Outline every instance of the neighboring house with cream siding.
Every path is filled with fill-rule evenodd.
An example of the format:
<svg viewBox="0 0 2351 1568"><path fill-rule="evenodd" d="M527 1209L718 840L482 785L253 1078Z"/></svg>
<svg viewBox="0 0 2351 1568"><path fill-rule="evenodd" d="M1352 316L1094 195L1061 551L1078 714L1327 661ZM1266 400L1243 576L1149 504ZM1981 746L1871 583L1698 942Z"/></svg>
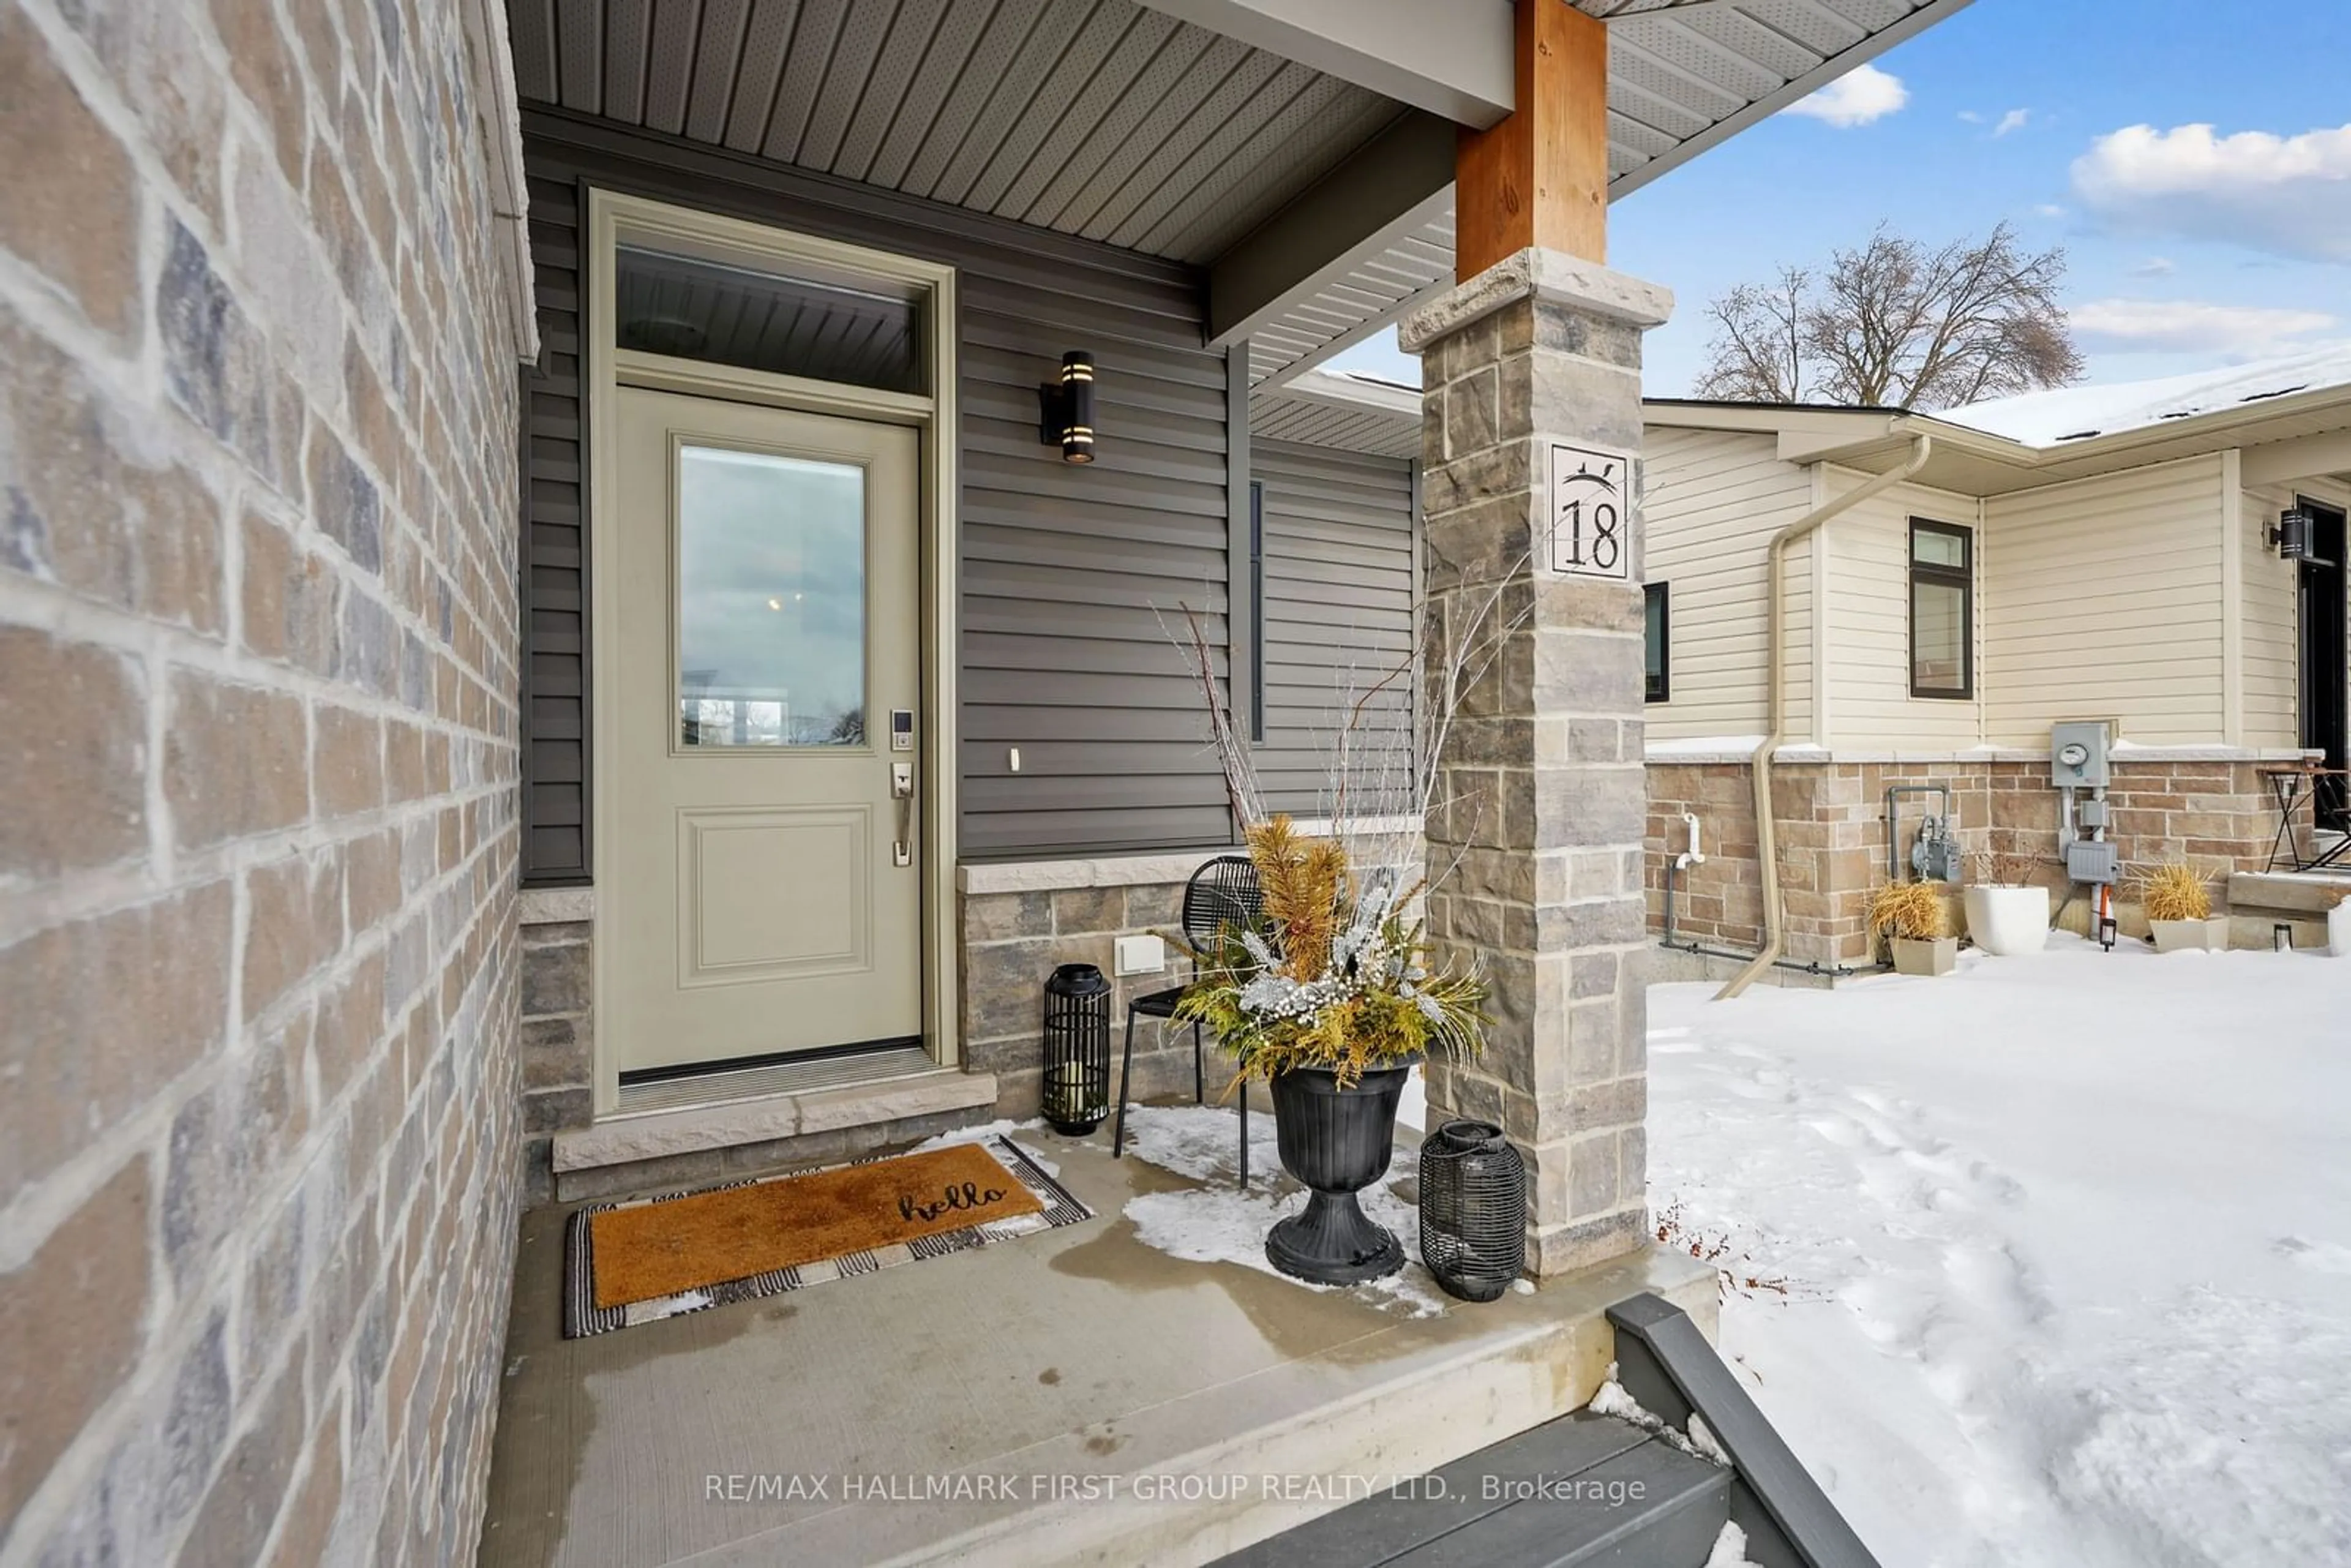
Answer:
<svg viewBox="0 0 2351 1568"><path fill-rule="evenodd" d="M1674 936L1727 949L1753 944L1762 925L1749 768L1767 727L1766 551L1773 536L1822 505L1906 464L1928 436L1929 455L1908 478L1837 514L1788 553L1776 812L1792 956L1832 967L1868 956L1860 907L1886 867L1885 789L1897 783L1949 787L1963 846L2030 856L2064 896L2048 750L2053 723L2110 720L2116 741L2113 828L2126 866L2184 856L2218 873L2263 870L2279 828L2278 770L2311 762L2339 770L2346 759L2344 512L2351 504L2351 357L2335 351L2139 387L2069 389L1928 417L1890 411L1651 401L1645 453L1646 577L1651 588L1653 700L1648 707L1653 916L1664 925L1667 882L1675 883ZM2301 838L2347 826L2342 779L2320 779L2293 810ZM2283 559L2275 532L2287 512L2308 517L2315 559ZM1677 869L1688 811L1699 818L1706 862ZM1899 837L1906 855L1919 800L1905 802Z"/></svg>
<svg viewBox="0 0 2351 1568"><path fill-rule="evenodd" d="M1752 950L1763 930L1750 767L1767 726L1767 550L1775 533L1907 461L1922 434L1932 449L1917 474L1852 506L1789 549L1784 584L1783 720L1774 790L1789 954L1831 971L1870 956L1862 905L1886 869L1886 789L1900 783L1949 788L1962 848L2029 857L2063 900L2057 793L2050 782L2050 727L2060 720L2110 720L2116 740L2112 831L2126 869L2186 857L2213 873L2216 894L2268 865L2278 840L2280 769L2346 766L2345 511L2351 507L2351 352L2330 350L2167 382L2061 390L1928 417L1891 410L1648 401L1643 456L1651 667L1646 720L1652 925L1667 935L1667 884L1673 883L1672 940L1729 952ZM1417 393L1348 371L1311 371L1255 403L1255 419L1294 443L1396 455L1416 449ZM2340 779L2297 783L2294 833L2305 848L2349 824ZM2283 513L2312 519L2315 561L2283 559L2273 537ZM1698 818L1703 862L1676 866L1689 840L1685 812ZM1906 859L1921 801L1905 800L1896 826ZM2266 915L2244 933L2269 940Z"/></svg>

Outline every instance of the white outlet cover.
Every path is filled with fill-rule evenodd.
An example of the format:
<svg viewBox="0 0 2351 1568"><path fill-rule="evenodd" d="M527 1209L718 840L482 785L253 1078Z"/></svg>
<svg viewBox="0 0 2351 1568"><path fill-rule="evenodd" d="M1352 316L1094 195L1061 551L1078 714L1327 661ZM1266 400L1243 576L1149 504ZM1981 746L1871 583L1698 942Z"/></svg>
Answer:
<svg viewBox="0 0 2351 1568"><path fill-rule="evenodd" d="M1126 976L1162 972L1165 966L1165 944L1160 936L1145 935L1116 938L1114 945L1114 967L1118 976Z"/></svg>

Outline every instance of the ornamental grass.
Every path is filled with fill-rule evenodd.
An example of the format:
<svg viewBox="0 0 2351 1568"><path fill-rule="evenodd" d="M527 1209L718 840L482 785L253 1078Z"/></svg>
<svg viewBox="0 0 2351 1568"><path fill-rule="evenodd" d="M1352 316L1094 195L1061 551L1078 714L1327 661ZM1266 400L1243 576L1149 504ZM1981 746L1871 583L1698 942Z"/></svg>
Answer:
<svg viewBox="0 0 2351 1568"><path fill-rule="evenodd" d="M2151 921L2200 921L2211 916L2211 901L2205 880L2194 867L2181 861L2159 864L2138 878L2137 887L2146 915Z"/></svg>
<svg viewBox="0 0 2351 1568"><path fill-rule="evenodd" d="M1872 895L1867 916L1871 929L1890 937L1916 940L1935 940L1949 935L1948 915L1942 894L1936 884L1925 882L1882 883Z"/></svg>

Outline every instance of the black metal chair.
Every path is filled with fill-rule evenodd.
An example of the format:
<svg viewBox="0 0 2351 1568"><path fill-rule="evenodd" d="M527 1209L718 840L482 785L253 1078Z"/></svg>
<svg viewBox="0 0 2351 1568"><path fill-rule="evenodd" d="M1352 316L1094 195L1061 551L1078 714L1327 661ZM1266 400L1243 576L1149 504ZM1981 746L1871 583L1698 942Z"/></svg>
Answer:
<svg viewBox="0 0 2351 1568"><path fill-rule="evenodd" d="M1186 883L1180 919L1186 939L1196 952L1209 947L1228 923L1254 928L1263 921L1263 895L1254 863L1245 855L1219 855L1202 863ZM1113 1142L1113 1157L1122 1157L1136 1018L1173 1020L1181 999L1200 977L1196 960L1192 979L1183 986L1134 998L1128 1005ZM1239 1090L1239 1184L1245 1190L1248 1181L1249 1144L1247 1084ZM1197 1019L1193 1022L1196 1103L1205 1103L1204 1030Z"/></svg>

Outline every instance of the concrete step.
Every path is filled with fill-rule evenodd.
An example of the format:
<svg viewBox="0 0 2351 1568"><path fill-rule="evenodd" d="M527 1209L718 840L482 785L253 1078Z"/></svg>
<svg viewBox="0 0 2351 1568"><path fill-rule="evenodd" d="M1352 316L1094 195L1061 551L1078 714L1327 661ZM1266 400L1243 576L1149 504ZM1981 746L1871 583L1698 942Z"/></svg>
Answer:
<svg viewBox="0 0 2351 1568"><path fill-rule="evenodd" d="M2228 893L2231 947L2259 949L2273 946L2276 924L2290 925L2293 944L2298 951L2325 950L2329 943L2328 911L2351 896L2351 867L2315 872L2234 873L2229 877Z"/></svg>
<svg viewBox="0 0 2351 1568"><path fill-rule="evenodd" d="M1021 1456L1023 1469L1114 1478L1123 1500L1171 1482L1205 1493L1165 1492L1157 1506L1105 1506L1102 1497L1040 1502L889 1558L895 1564L1117 1564L1123 1568L1200 1564L1352 1505L1394 1482L1421 1476L1581 1409L1604 1379L1615 1343L1604 1309L1644 1291L1661 1291L1713 1322L1716 1277L1678 1254L1655 1249L1549 1282L1536 1297L1508 1295L1488 1307L1457 1309L1458 1331L1419 1349L1405 1348L1427 1325L1402 1322L1349 1346L1347 1371L1297 1363L1263 1372L1242 1389L1227 1383L1117 1423L1131 1437L1110 1457L1088 1431L1035 1446ZM812 1550L799 1561L827 1561L822 1531L810 1531L798 1543ZM1635 1556L1611 1560L1668 1568L1677 1560ZM1550 1562L1504 1553L1485 1563ZM1220 1495L1212 1484L1222 1479L1238 1483ZM869 1543L871 1522L854 1528Z"/></svg>
<svg viewBox="0 0 2351 1568"><path fill-rule="evenodd" d="M2316 872L2241 872L2231 873L2228 887L2229 904L2234 913L2273 912L2298 917L2324 919L2326 911L2351 894L2351 868Z"/></svg>

